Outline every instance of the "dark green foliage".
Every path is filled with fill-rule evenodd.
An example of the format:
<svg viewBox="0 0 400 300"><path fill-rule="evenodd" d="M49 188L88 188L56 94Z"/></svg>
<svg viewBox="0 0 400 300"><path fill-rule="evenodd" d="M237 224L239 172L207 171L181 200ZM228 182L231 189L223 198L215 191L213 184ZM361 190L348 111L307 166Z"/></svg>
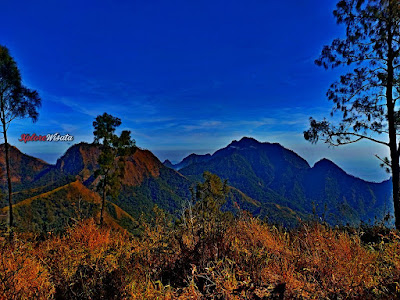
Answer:
<svg viewBox="0 0 400 300"><path fill-rule="evenodd" d="M205 232L212 231L214 226L218 226L223 220L227 218L227 213L220 210L226 201L226 197L228 193L229 189L226 181L222 182L222 180L216 175L209 172L203 172L204 183L198 183L196 187L195 196L196 201L193 208L193 212L197 217L197 221L203 224Z"/></svg>
<svg viewBox="0 0 400 300"><path fill-rule="evenodd" d="M116 127L121 126L121 120L106 113L97 117L93 123L94 131L94 144L101 144L101 152L98 161L99 168L94 172L94 177L99 179L97 186L98 190L102 192L102 205L100 219L100 224L103 224L103 213L107 194L115 198L118 194L121 187L120 182L124 175L123 170L124 170L123 157L132 154L136 150L135 145L135 141L131 139L130 131L123 131L119 137L115 133ZM118 162L115 161L118 156L119 158Z"/></svg>
<svg viewBox="0 0 400 300"><path fill-rule="evenodd" d="M235 188L230 187L229 192L226 197L226 203L221 207L222 211L231 211L237 218L245 211L250 213L250 214L267 220L269 224L274 224L291 228L293 228L299 225L299 220L309 220L310 216L304 213L290 209L290 208L273 203L262 203L251 198L241 192Z"/></svg>
<svg viewBox="0 0 400 300"><path fill-rule="evenodd" d="M117 126L118 128L121 124L121 120L106 113L102 113L104 114L98 116L93 123L94 130L93 135L94 133L94 144L101 144L104 146L111 146L115 139L115 131Z"/></svg>
<svg viewBox="0 0 400 300"><path fill-rule="evenodd" d="M28 117L35 121L38 119L39 114L37 110L41 105L41 100L37 91L29 89L22 84L22 78L20 72L16 63L5 46L0 46L0 100L1 115L0 118L3 123L8 124L15 119Z"/></svg>
<svg viewBox="0 0 400 300"><path fill-rule="evenodd" d="M68 189L61 189L60 191L54 192L47 195L40 196L32 200L29 205L19 205L15 206L15 219L16 225L19 231L27 231L41 234L45 234L49 232L56 233L63 232L67 226L74 224L82 219L91 218L99 210L99 206L94 203L86 201L79 201L79 198L73 199L67 199L67 195Z"/></svg>
<svg viewBox="0 0 400 300"><path fill-rule="evenodd" d="M165 167L160 169L160 176L156 178L154 177L146 177L142 183L138 186L124 186L119 195L117 200L114 200L115 203L135 218L139 218L143 214L147 217L149 217L154 206L156 205L169 213L176 215L179 214L184 202L190 195L189 190L191 182L174 171Z"/></svg>

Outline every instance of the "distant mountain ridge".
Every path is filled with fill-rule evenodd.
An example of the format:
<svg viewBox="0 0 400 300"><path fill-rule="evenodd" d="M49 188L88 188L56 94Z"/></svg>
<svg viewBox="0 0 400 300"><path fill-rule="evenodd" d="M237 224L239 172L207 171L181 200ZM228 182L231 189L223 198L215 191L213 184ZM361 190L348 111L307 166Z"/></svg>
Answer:
<svg viewBox="0 0 400 300"><path fill-rule="evenodd" d="M234 141L227 146L215 152L208 161L198 164L194 163L181 169L180 173L193 180L200 180L202 172L209 171L216 174L222 178L227 179L229 184L237 188L252 198L264 204L273 202L290 208L301 213L310 214L316 212L332 224L339 223L349 223L356 224L362 221L367 222L373 220L375 216L381 220L386 213L393 213L393 204L391 200L391 184L389 180L379 183L368 182L348 174L331 161L323 159L310 168L307 161L294 152L276 143L262 143L252 138L243 137L240 141Z"/></svg>
<svg viewBox="0 0 400 300"><path fill-rule="evenodd" d="M192 153L193 154L191 154L183 159L182 161L177 164L172 164L169 160L165 160L163 163L165 166L173 169L178 171L183 168L191 164L198 163L206 162L211 159L211 154L200 155Z"/></svg>

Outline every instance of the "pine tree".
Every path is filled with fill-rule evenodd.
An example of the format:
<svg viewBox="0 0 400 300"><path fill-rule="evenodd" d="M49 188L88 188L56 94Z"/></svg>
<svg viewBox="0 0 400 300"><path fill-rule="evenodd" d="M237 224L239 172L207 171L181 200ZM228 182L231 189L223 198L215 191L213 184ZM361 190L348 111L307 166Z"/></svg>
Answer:
<svg viewBox="0 0 400 300"><path fill-rule="evenodd" d="M9 148L7 132L12 121L17 119L30 118L33 122L37 121L39 115L37 110L41 105L41 100L37 91L29 89L22 84L22 77L15 61L11 56L8 49L4 46L0 46L0 116L1 128L4 139L6 171L8 191L9 219L9 237L11 242L13 238L13 229L14 223L13 216L12 187L10 165Z"/></svg>
<svg viewBox="0 0 400 300"><path fill-rule="evenodd" d="M328 99L334 103L331 116L338 112L341 116L341 122L330 122L326 119L320 121L310 118L310 128L303 133L306 140L315 143L320 139L333 146L340 146L366 140L386 146L390 149L390 159L381 159L392 172L393 196L396 228L400 229L399 174L399 148L397 141L399 118L399 112L397 102L400 98L399 74L400 64L399 56L400 52L400 6L398 0L339 0L333 13L338 24L344 24L346 29L346 38L333 40L332 44L324 47L320 56L316 61L317 65L322 66L326 69L342 66L352 70L341 76L339 80L331 85L327 93Z"/></svg>
<svg viewBox="0 0 400 300"><path fill-rule="evenodd" d="M117 136L115 133L116 128L121 125L121 120L106 113L102 115L97 116L93 123L94 129L94 143L101 145L101 153L98 160L99 168L95 172L95 177L99 179L97 187L102 193L102 200L100 214L100 225L103 225L104 219L104 212L107 194L115 198L118 194L120 189L120 182L123 177L124 159L125 156L133 154L136 149L135 142L130 135L130 131L122 131L121 135Z"/></svg>

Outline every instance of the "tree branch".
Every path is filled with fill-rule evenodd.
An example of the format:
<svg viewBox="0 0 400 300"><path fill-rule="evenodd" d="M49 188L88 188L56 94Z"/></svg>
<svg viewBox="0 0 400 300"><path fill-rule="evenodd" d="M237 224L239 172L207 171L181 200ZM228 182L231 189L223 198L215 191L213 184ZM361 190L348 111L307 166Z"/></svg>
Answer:
<svg viewBox="0 0 400 300"><path fill-rule="evenodd" d="M383 164L391 168L391 164L387 161L386 161L380 157L376 154L375 153L375 157L379 159Z"/></svg>
<svg viewBox="0 0 400 300"><path fill-rule="evenodd" d="M378 140L375 139L367 136L351 132L335 132L337 133L333 133L329 134L329 138L336 136L340 137L341 136L346 136L350 135L358 137L356 140L352 141L334 143L330 143L333 145L337 145L336 146L348 144L360 141L360 140L365 139L372 141L376 143L382 144L388 146L389 146L389 143Z"/></svg>

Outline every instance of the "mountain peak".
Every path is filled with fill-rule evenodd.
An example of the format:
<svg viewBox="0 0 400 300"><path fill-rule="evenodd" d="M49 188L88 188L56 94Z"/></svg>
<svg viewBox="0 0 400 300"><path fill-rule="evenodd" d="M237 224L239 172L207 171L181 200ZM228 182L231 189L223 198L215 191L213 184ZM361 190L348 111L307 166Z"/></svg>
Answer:
<svg viewBox="0 0 400 300"><path fill-rule="evenodd" d="M175 166L170 160L166 159L162 164L167 167L173 169L175 169Z"/></svg>
<svg viewBox="0 0 400 300"><path fill-rule="evenodd" d="M238 140L234 140L226 147L229 148L243 148L254 147L258 146L262 143L253 138L249 137L244 137L237 141Z"/></svg>
<svg viewBox="0 0 400 300"><path fill-rule="evenodd" d="M98 159L101 152L100 146L95 144L82 143L71 146L62 157L57 160L56 168L65 174L77 176L86 184L93 180L93 172L98 169ZM123 183L129 186L139 185L146 177L159 177L159 171L163 166L162 164L150 151L137 148L135 153L126 158L124 162L124 176Z"/></svg>
<svg viewBox="0 0 400 300"><path fill-rule="evenodd" d="M174 165L174 164L169 165L164 162L164 165L174 169L177 170L179 170L191 164L196 163L200 163L205 162L211 159L212 155L208 153L203 155L200 155L193 153L186 157L180 162Z"/></svg>
<svg viewBox="0 0 400 300"><path fill-rule="evenodd" d="M243 136L239 142L253 142L260 143L259 141L252 137L250 137L244 136L244 138Z"/></svg>
<svg viewBox="0 0 400 300"><path fill-rule="evenodd" d="M330 160L326 158L324 158L315 163L313 168L326 167L332 167L330 166L338 167L335 163Z"/></svg>
<svg viewBox="0 0 400 300"><path fill-rule="evenodd" d="M319 161L315 163L312 169L316 170L320 170L322 172L338 172L338 174L347 174L344 170L340 167L330 160L326 158L324 158ZM348 175L354 177L354 176L348 174Z"/></svg>
<svg viewBox="0 0 400 300"><path fill-rule="evenodd" d="M235 141L231 143L237 142L234 144L245 145L253 145L260 144L262 143L257 140L251 137L245 137L241 138L238 142Z"/></svg>
<svg viewBox="0 0 400 300"><path fill-rule="evenodd" d="M183 161L191 159L194 159L199 157L203 157L205 158L210 157L212 156L208 153L203 155L200 154L200 155L193 153L189 155L183 159Z"/></svg>

